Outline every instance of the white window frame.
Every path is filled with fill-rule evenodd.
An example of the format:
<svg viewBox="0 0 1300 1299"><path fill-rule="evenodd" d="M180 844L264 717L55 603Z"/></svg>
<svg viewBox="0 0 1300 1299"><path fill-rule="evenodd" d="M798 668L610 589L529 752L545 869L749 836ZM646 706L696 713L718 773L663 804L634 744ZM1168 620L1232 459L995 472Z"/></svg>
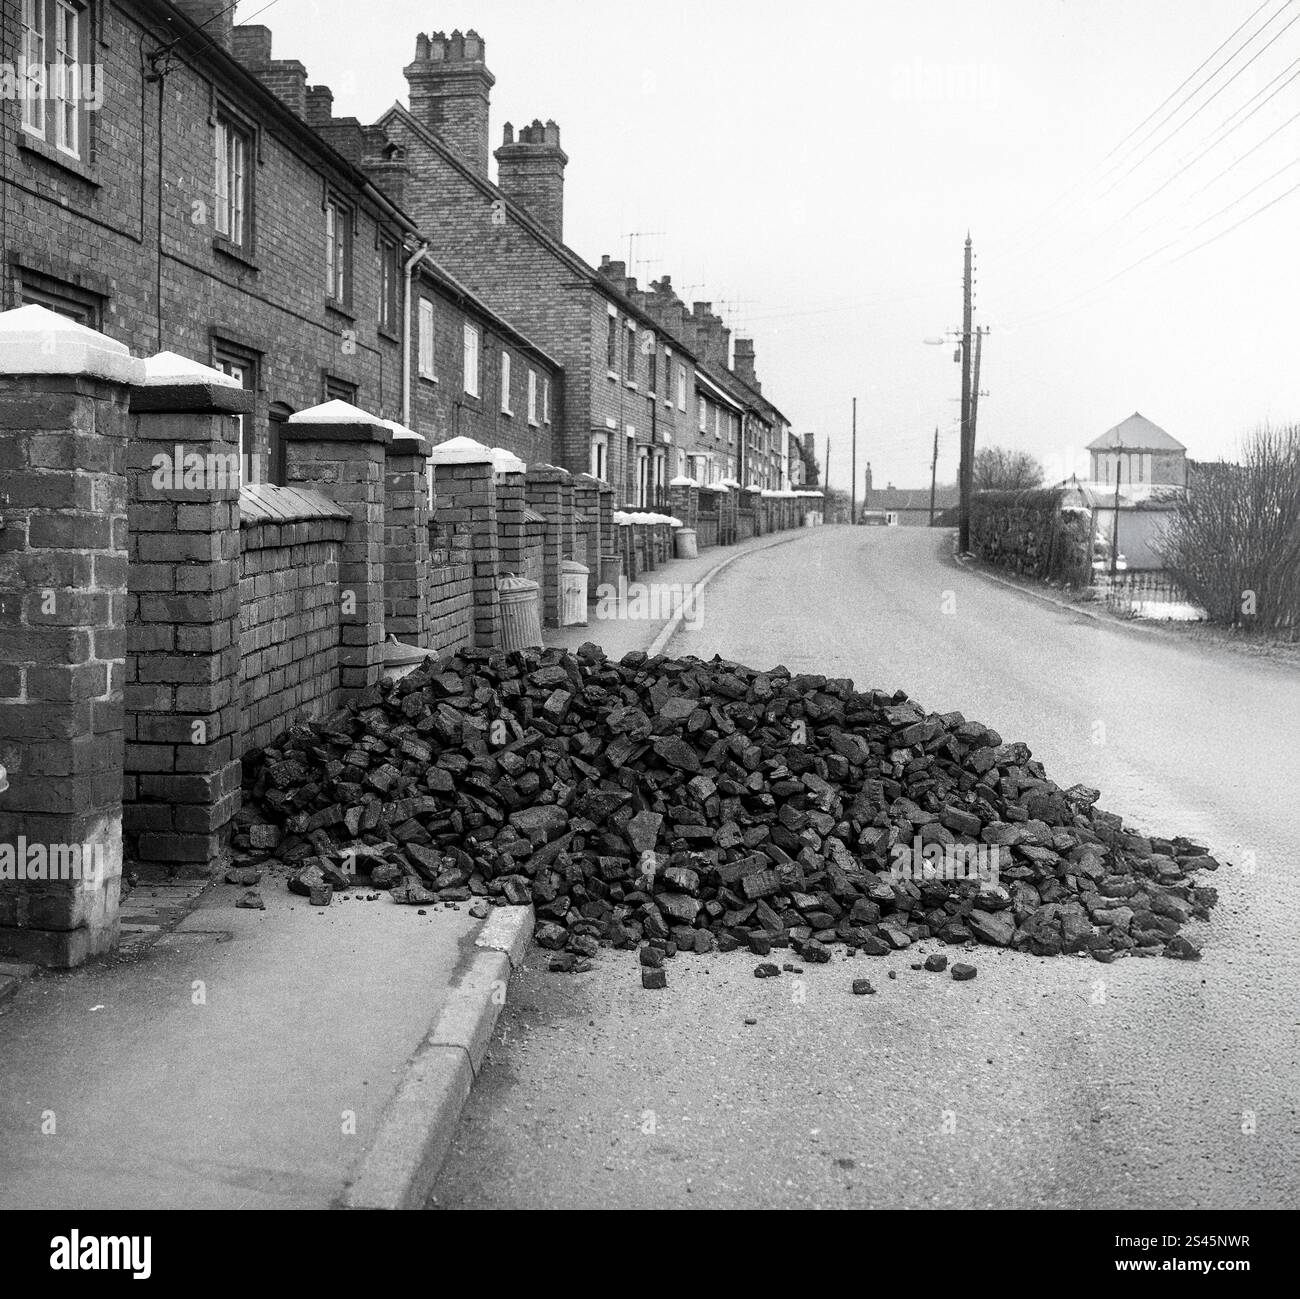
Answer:
<svg viewBox="0 0 1300 1299"><path fill-rule="evenodd" d="M550 426L551 420L551 378L545 377L543 381L543 423Z"/></svg>
<svg viewBox="0 0 1300 1299"><path fill-rule="evenodd" d="M23 60L24 80L21 114L23 130L44 140L47 124L45 75L46 57L45 0L23 0L20 15L20 52Z"/></svg>
<svg viewBox="0 0 1300 1299"><path fill-rule="evenodd" d="M421 378L437 382L436 355L436 325L435 306L431 299L421 296L418 305L418 371Z"/></svg>
<svg viewBox="0 0 1300 1299"><path fill-rule="evenodd" d="M679 411L685 412L687 408L687 372L684 364L679 363L677 371L677 404Z"/></svg>
<svg viewBox="0 0 1300 1299"><path fill-rule="evenodd" d="M513 412L510 405L511 371L511 357L509 351L503 350L501 354L500 379L500 400L501 414L513 417Z"/></svg>
<svg viewBox="0 0 1300 1299"><path fill-rule="evenodd" d="M248 166L251 149L249 137L228 117L219 114L214 130L215 198L214 227L217 234L241 247L245 245L248 226Z"/></svg>
<svg viewBox="0 0 1300 1299"><path fill-rule="evenodd" d="M54 61L57 71L50 88L51 104L55 113L55 147L74 158L80 158L80 110L79 106L81 70L79 56L82 43L80 25L86 15L83 9L67 0L53 0L52 9L54 20Z"/></svg>
<svg viewBox="0 0 1300 1299"><path fill-rule="evenodd" d="M528 403L528 423L535 428L538 424L538 377L535 369L529 368L527 385Z"/></svg>
<svg viewBox="0 0 1300 1299"><path fill-rule="evenodd" d="M252 428L248 416L242 413L235 415L239 428L238 443L239 447L240 485L250 484L260 481L257 474L258 463L251 440ZM232 359L217 358L212 367L237 380L241 388L247 388L249 375L246 363Z"/></svg>
<svg viewBox="0 0 1300 1299"><path fill-rule="evenodd" d="M325 222L326 232L326 292L330 301L347 306L351 300L351 271L350 210L331 194L326 201Z"/></svg>
<svg viewBox="0 0 1300 1299"><path fill-rule="evenodd" d="M480 396L480 334L477 326L468 322L464 323L463 341L463 388L465 393L476 398Z"/></svg>
<svg viewBox="0 0 1300 1299"><path fill-rule="evenodd" d="M702 394L697 396L697 415L698 431L707 434L708 428L707 402L705 398Z"/></svg>

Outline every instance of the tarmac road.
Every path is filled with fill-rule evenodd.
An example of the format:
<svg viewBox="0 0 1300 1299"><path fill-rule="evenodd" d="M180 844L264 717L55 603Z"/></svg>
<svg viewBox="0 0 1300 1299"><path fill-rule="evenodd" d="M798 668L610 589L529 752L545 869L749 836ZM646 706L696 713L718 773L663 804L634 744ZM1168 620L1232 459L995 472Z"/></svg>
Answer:
<svg viewBox="0 0 1300 1299"><path fill-rule="evenodd" d="M862 687L904 688L930 710L957 710L1029 745L1063 787L1079 781L1102 788L1101 805L1148 832L1188 834L1230 863L1209 880L1222 894L1212 922L1187 931L1205 944L1202 961L1050 959L977 948L978 979L964 984L910 968L936 941L884 958L846 957L773 980L753 979L754 959L742 953L675 958L666 992L642 991L633 955L604 951L589 975L549 975L539 954L518 978L431 1203L441 1207L751 1207L1296 1208L1300 1203L1300 918L1300 671L1273 662L1097 623L992 583L951 563L949 534L923 530L826 528L733 564L706 589L700 630L678 634L669 650L852 678ZM869 976L877 995L853 997L849 982Z"/></svg>

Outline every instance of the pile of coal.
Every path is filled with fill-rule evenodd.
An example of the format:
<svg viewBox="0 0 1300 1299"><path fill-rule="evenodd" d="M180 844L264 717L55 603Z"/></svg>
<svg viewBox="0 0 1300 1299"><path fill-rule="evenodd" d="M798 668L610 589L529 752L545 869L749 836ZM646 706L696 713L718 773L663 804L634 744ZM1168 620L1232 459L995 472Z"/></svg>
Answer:
<svg viewBox="0 0 1300 1299"><path fill-rule="evenodd" d="M1026 747L957 712L930 713L901 692L856 689L850 680L633 652L614 662L589 643L576 652L531 650L508 655L468 649L365 691L343 711L292 727L275 744L245 758L245 800L236 840L245 860L290 868L295 889L316 902L354 882L412 904L478 899L536 906L538 944L568 957L556 969L584 969L602 944L664 952L789 948L810 964L827 961L833 944L879 956L933 936L952 944L980 943L1045 956L1086 951L1105 961L1121 954L1196 957L1198 948L1179 930L1191 918L1206 919L1218 895L1194 880L1219 864L1187 838L1138 835L1097 806L1098 790L1056 785Z"/></svg>

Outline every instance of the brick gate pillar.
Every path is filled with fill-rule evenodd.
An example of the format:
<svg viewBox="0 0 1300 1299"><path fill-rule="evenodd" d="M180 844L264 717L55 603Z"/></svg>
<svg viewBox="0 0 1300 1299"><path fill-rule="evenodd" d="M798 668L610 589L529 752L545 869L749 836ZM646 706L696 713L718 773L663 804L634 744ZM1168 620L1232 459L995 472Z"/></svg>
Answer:
<svg viewBox="0 0 1300 1299"><path fill-rule="evenodd" d="M572 554L574 529L573 510L573 480L568 471L552 465L538 465L529 467L526 477L528 505L546 519L544 548L542 617L544 626L557 628L560 624L560 604L561 562Z"/></svg>
<svg viewBox="0 0 1300 1299"><path fill-rule="evenodd" d="M146 360L144 385L132 393L127 469L129 539L124 824L128 859L167 874L186 870L209 874L224 866L232 821L240 806L239 613L239 513L240 455L238 415L251 411L252 395L223 373L168 352Z"/></svg>
<svg viewBox="0 0 1300 1299"><path fill-rule="evenodd" d="M352 517L340 553L338 576L340 599L340 692L344 699L380 681L384 660L384 491L387 450L393 439L393 431L376 417L348 403L336 399L292 415L283 427L288 483L318 491L347 510Z"/></svg>
<svg viewBox="0 0 1300 1299"><path fill-rule="evenodd" d="M129 427L129 387L143 379L143 367L121 344L41 307L30 305L0 314L0 690L0 890L0 954L49 966L68 968L116 944L122 849L124 619L127 567L125 454Z"/></svg>
<svg viewBox="0 0 1300 1299"><path fill-rule="evenodd" d="M607 531L610 526L608 512L602 517L602 489L608 486L589 474L577 474L573 478L574 508L588 518L585 553L578 557L590 570L588 589L589 600L596 601L596 588L599 583L601 555L608 553ZM612 507L612 492L608 492L609 500Z"/></svg>
<svg viewBox="0 0 1300 1299"><path fill-rule="evenodd" d="M495 648L500 642L500 613L498 587L501 563L496 505L496 488L493 452L482 444L463 436L435 445L430 452L435 488L435 522L455 535L468 535L474 611L474 645L480 648Z"/></svg>
<svg viewBox="0 0 1300 1299"><path fill-rule="evenodd" d="M512 573L524 577L526 530L524 517L526 501L525 485L526 463L505 448L492 448L495 480L496 508L501 573Z"/></svg>
<svg viewBox="0 0 1300 1299"><path fill-rule="evenodd" d="M427 471L428 441L418 433L394 422L384 421L394 435L386 450L384 489L384 631L420 648L429 647L431 634L430 589L431 573L429 535L429 481Z"/></svg>

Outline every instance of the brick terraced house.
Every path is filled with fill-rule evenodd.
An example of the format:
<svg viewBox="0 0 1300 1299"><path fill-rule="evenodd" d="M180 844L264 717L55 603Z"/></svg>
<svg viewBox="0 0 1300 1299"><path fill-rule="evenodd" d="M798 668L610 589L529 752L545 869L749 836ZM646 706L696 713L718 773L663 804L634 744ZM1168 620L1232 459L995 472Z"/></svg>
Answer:
<svg viewBox="0 0 1300 1299"><path fill-rule="evenodd" d="M59 0L1 0L2 63L15 67L50 66L56 50L76 49L78 66L93 70L62 89L48 72L50 95L3 102L3 198L0 221L5 273L0 309L38 302L120 340L138 355L167 350L221 368L254 393L252 413L243 420L242 480L283 482L282 424L293 412L335 397L416 428L435 443L460 433L531 459L550 457L550 426L564 403L559 364L431 259L414 219L399 207L405 179L400 148L352 118L333 118L330 88L310 85L301 62L271 58L271 32L263 26L232 27L232 7L219 0L129 0L67 4Z"/></svg>

